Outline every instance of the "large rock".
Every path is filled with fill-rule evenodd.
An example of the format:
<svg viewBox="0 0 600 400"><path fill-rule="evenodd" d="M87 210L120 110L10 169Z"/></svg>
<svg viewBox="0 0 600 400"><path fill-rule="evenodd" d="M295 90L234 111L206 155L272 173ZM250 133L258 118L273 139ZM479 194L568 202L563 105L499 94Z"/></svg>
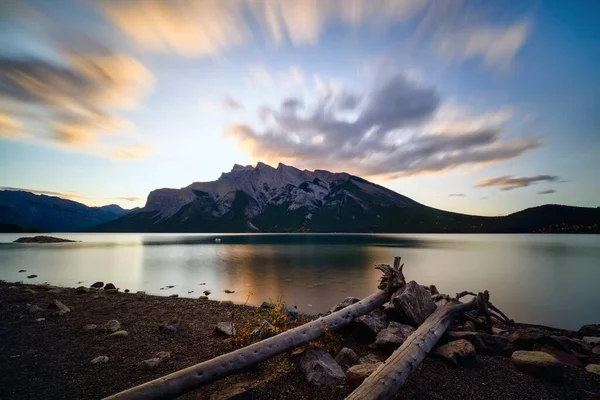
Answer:
<svg viewBox="0 0 600 400"><path fill-rule="evenodd" d="M296 306L287 305L282 312L286 315L287 321L287 323L291 323L294 322L298 319L299 313Z"/></svg>
<svg viewBox="0 0 600 400"><path fill-rule="evenodd" d="M347 383L352 386L358 386L367 378L378 368L384 363L378 362L380 363L361 364L355 365L350 368L346 371L345 378Z"/></svg>
<svg viewBox="0 0 600 400"><path fill-rule="evenodd" d="M583 342L591 346L595 346L600 345L600 337L590 336L586 336L582 338Z"/></svg>
<svg viewBox="0 0 600 400"><path fill-rule="evenodd" d="M108 283L104 286L104 290L112 290L116 289L116 286L112 283Z"/></svg>
<svg viewBox="0 0 600 400"><path fill-rule="evenodd" d="M564 336L558 336L554 335L544 339L543 343L551 345L557 347L562 348L566 351L572 351L581 354L588 354L591 352L592 346L588 344L581 340L571 338Z"/></svg>
<svg viewBox="0 0 600 400"><path fill-rule="evenodd" d="M388 319L388 320L397 322L400 320L401 316L392 303L389 302L384 304L382 308L386 315Z"/></svg>
<svg viewBox="0 0 600 400"><path fill-rule="evenodd" d="M451 340L456 340L463 339L469 341L475 348L478 353L510 356L515 350L521 350L521 347L511 343L509 341L506 337L499 335L493 335L480 332L454 331L452 332L447 332L447 337Z"/></svg>
<svg viewBox="0 0 600 400"><path fill-rule="evenodd" d="M93 284L89 286L92 288L102 288L104 285L104 283L99 281L100 282L96 282Z"/></svg>
<svg viewBox="0 0 600 400"><path fill-rule="evenodd" d="M596 346L591 350L593 351L591 351L593 355L600 356L600 345Z"/></svg>
<svg viewBox="0 0 600 400"><path fill-rule="evenodd" d="M336 355L335 360L343 369L347 369L354 365L359 364L359 358L355 352L352 349L344 347L346 348L341 349L339 353Z"/></svg>
<svg viewBox="0 0 600 400"><path fill-rule="evenodd" d="M236 332L235 325L231 322L219 322L216 326L214 332L218 335L229 337L234 336Z"/></svg>
<svg viewBox="0 0 600 400"><path fill-rule="evenodd" d="M581 327L577 333L581 336L600 336L600 325L598 324L589 324Z"/></svg>
<svg viewBox="0 0 600 400"><path fill-rule="evenodd" d="M253 331L252 330L252 334L256 339L261 340L263 340L267 338L275 335L279 333L279 329L274 326L266 320L263 319L260 326Z"/></svg>
<svg viewBox="0 0 600 400"><path fill-rule="evenodd" d="M565 351L549 345L543 344L535 344L534 347L534 351L539 351L547 353L553 356L563 364L572 366L577 367L581 367L583 366L580 360L574 355L570 352Z"/></svg>
<svg viewBox="0 0 600 400"><path fill-rule="evenodd" d="M460 339L441 346L436 349L434 354L443 358L451 362L456 365L461 364L475 364L477 360L475 347L468 341L463 339Z"/></svg>
<svg viewBox="0 0 600 400"><path fill-rule="evenodd" d="M556 381L561 380L564 370L564 366L554 357L548 353L535 351L515 351L512 356L511 359L516 368L523 372L536 377L552 381Z"/></svg>
<svg viewBox="0 0 600 400"><path fill-rule="evenodd" d="M547 340L549 336L546 332L536 329L517 329L509 334L508 338L510 342L519 346L524 349L528 350L532 350L534 345L537 343L542 343Z"/></svg>
<svg viewBox="0 0 600 400"><path fill-rule="evenodd" d="M371 342L375 340L377 334L388 326L388 320L383 310L375 309L369 313L359 317L354 320L354 329L353 334L356 339L367 342Z"/></svg>
<svg viewBox="0 0 600 400"><path fill-rule="evenodd" d="M590 364L585 367L586 371L587 371L593 374L598 375L600 376L600 364Z"/></svg>
<svg viewBox="0 0 600 400"><path fill-rule="evenodd" d="M308 381L312 384L319 385L334 385L340 383L344 378L344 373L342 369L331 356L328 352L321 348L312 348L305 351L300 362L299 368L303 373Z"/></svg>
<svg viewBox="0 0 600 400"><path fill-rule="evenodd" d="M400 321L416 327L422 324L425 319L435 311L436 305L433 301L429 292L414 281L411 281L393 294L391 301L394 306L400 315Z"/></svg>
<svg viewBox="0 0 600 400"><path fill-rule="evenodd" d="M356 303L360 301L360 299L355 297L347 297L341 302L337 304L333 307L330 310L331 313L336 312L348 306Z"/></svg>
<svg viewBox="0 0 600 400"><path fill-rule="evenodd" d="M382 350L386 352L392 352L404 343L404 342L415 330L415 328L411 326L392 321L389 323L388 327L380 331L376 336L375 345Z"/></svg>

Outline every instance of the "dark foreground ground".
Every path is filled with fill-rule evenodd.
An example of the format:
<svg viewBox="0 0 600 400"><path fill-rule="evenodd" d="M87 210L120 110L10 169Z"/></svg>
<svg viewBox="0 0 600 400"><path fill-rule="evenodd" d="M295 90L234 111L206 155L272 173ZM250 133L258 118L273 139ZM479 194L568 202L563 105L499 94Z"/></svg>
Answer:
<svg viewBox="0 0 600 400"><path fill-rule="evenodd" d="M0 399L94 399L101 398L230 351L232 346L213 333L216 323L231 320L232 311L236 320L253 317L255 308L203 300L149 296L132 294L76 293L72 290L62 293L49 293L47 287L19 285L0 282ZM514 368L509 358L498 356L479 356L475 367L456 367L440 359L428 357L396 396L405 399L558 399L600 399L600 378L580 368L568 367L564 381L560 384L543 381L521 373ZM226 378L182 397L188 399L207 399L239 382L258 383L247 394L247 398L266 399L342 399L354 390L346 384L333 387L316 387L308 384L303 375L290 364L285 357L281 356L262 364L255 369ZM113 338L97 329L87 332L81 330L87 324L101 325L112 318L118 320L129 335L123 338ZM140 362L153 357L160 351L171 352L171 357L166 359L154 369L149 370L139 367ZM54 317L47 305L56 299L73 308L73 312ZM386 357L345 337L343 345L353 347L360 356L373 353L382 359ZM182 328L175 334L158 328L174 318L180 319ZM108 356L109 362L101 364L90 364L91 360L99 356ZM37 305L44 310L31 313L27 311L28 305Z"/></svg>

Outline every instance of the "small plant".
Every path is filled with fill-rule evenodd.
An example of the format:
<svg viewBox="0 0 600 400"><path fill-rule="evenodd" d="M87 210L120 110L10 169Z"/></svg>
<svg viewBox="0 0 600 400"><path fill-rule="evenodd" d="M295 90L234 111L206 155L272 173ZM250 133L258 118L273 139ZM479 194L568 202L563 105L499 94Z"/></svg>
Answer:
<svg viewBox="0 0 600 400"><path fill-rule="evenodd" d="M290 326L286 312L286 305L281 296L279 296L276 302L272 303L270 307L265 310L256 309L252 318L236 323L236 329L237 333L233 341L234 346L239 347L243 347L268 337L288 330ZM251 293L250 293L247 300L249 300Z"/></svg>

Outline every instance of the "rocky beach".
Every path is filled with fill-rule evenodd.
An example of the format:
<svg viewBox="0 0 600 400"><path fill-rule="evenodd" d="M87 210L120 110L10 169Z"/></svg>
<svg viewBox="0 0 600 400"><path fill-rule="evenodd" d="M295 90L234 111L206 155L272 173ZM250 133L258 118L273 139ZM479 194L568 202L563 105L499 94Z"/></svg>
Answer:
<svg viewBox="0 0 600 400"><path fill-rule="evenodd" d="M229 352L242 346L240 341L249 322L272 318L274 310L284 315L291 327L313 320L315 316L300 314L291 306L274 307L266 302L262 308L209 300L152 296L141 293L124 293L110 285L94 288L68 288L0 282L0 398L49 399L102 398L170 373ZM600 396L600 338L600 326L589 325L573 331L521 324L507 329L495 328L494 334L483 333L468 321L455 323L397 394L398 398L444 399L591 399ZM351 326L333 334L326 340L304 348L294 354L283 354L242 372L217 381L180 397L221 399L236 398L318 398L343 399L349 394L415 330L388 305L355 320ZM346 306L358 300L349 298L333 308ZM232 320L238 337L230 338Z"/></svg>

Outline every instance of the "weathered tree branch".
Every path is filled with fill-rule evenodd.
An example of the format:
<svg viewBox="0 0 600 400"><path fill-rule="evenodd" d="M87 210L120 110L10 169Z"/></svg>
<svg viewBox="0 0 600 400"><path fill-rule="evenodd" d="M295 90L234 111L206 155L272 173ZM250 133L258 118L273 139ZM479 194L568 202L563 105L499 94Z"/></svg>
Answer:
<svg viewBox="0 0 600 400"><path fill-rule="evenodd" d="M329 330L336 330L348 325L357 317L365 314L381 306L390 300L391 294L401 287L406 284L400 263L400 257L395 257L393 268L384 264L377 264L376 268L382 271L383 275L378 286L381 290L348 307L298 327L251 345L173 373L116 394L107 398L112 400L121 399L153 399L175 397L188 391L197 388L271 358L281 353L292 350L320 337Z"/></svg>

